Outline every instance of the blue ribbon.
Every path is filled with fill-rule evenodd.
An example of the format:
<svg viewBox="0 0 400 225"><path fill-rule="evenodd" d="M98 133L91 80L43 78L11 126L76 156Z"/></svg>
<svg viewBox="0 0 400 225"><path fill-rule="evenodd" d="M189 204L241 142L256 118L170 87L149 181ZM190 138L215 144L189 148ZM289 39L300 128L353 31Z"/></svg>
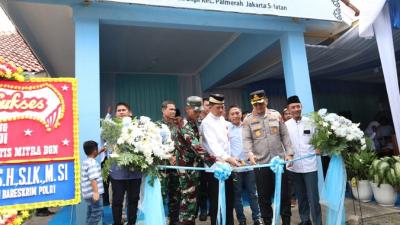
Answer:
<svg viewBox="0 0 400 225"><path fill-rule="evenodd" d="M323 169L321 156L316 156L317 160L317 166L318 170L317 168L318 182L318 190L320 196L322 193L323 188L324 184L324 180Z"/></svg>
<svg viewBox="0 0 400 225"><path fill-rule="evenodd" d="M281 184L282 174L284 171L285 160L284 162L278 155L271 160L270 164L271 164L270 168L275 174L275 183L274 202L273 221L272 225L279 225L280 219L280 213L281 193Z"/></svg>
<svg viewBox="0 0 400 225"><path fill-rule="evenodd" d="M217 219L217 224L224 225L226 224L226 206L225 185L225 180L227 180L231 174L232 170L232 167L228 164L216 162L212 167L214 171L214 176L219 182L218 206Z"/></svg>
<svg viewBox="0 0 400 225"><path fill-rule="evenodd" d="M151 178L148 175L145 180L144 194L144 198L142 204L142 210L144 218L144 225L165 225L166 223L162 197L161 190L161 185L159 180L157 176L154 180L154 182L152 186L150 183ZM147 214L146 213L146 212L152 212Z"/></svg>
<svg viewBox="0 0 400 225"><path fill-rule="evenodd" d="M219 180L219 190L218 205L217 224L222 225L226 225L226 210L225 187L225 180L228 179L232 171L241 172L239 171L250 169L270 167L270 168L275 174L275 183L274 204L273 225L278 225L280 220L281 187L282 174L284 171L284 166L286 163L290 163L311 157L315 157L315 154L310 154L305 156L297 158L292 160L286 161L283 160L277 156L272 159L270 163L266 164L261 164L255 165L245 166L234 168L230 167L230 165L225 163L215 163L211 168L197 167L175 166L159 165L158 168L163 169L186 170L193 170L200 171L213 172L215 178ZM154 225L152 224L144 224L147 225Z"/></svg>
<svg viewBox="0 0 400 225"><path fill-rule="evenodd" d="M334 155L331 159L327 173L325 182L320 198L320 203L327 207L327 212L326 225L345 225L345 212L344 201L346 185L346 172L343 160L340 155Z"/></svg>

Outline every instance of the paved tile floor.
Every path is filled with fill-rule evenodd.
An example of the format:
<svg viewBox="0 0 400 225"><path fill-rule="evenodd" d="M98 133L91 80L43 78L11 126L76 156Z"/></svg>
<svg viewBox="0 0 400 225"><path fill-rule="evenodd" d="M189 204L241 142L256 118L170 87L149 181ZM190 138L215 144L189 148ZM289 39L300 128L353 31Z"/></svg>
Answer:
<svg viewBox="0 0 400 225"><path fill-rule="evenodd" d="M361 205L363 217L363 221L362 221L364 225L400 225L400 208L390 207L383 207L378 205L374 203L362 203ZM346 199L346 217L349 224L362 225L360 218L359 220L360 213L359 206L357 202L350 199ZM52 217L33 217L24 224L26 225L46 225L51 218ZM295 207L291 209L293 214L291 225L297 225L300 221L298 214L298 209L299 208ZM250 219L251 212L249 207L245 207L245 213L248 219ZM196 225L208 225L211 223L209 221L201 222L197 221ZM64 223L60 220L60 225L67 224L69 222ZM51 208L52 211L57 211L57 208ZM325 209L323 209L323 219L325 214ZM248 225L252 225L252 223L248 223ZM140 225L143 223L139 223Z"/></svg>

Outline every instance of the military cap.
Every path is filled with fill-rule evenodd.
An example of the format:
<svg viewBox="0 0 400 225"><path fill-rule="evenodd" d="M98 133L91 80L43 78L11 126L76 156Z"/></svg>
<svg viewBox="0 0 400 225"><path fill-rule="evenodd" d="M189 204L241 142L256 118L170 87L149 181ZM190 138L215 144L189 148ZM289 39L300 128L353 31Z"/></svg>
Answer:
<svg viewBox="0 0 400 225"><path fill-rule="evenodd" d="M262 103L264 102L266 98L264 90L258 90L250 93L250 98L251 104Z"/></svg>
<svg viewBox="0 0 400 225"><path fill-rule="evenodd" d="M299 97L295 95L294 96L290 96L287 100L287 105L294 103L301 103Z"/></svg>
<svg viewBox="0 0 400 225"><path fill-rule="evenodd" d="M210 94L209 98L209 102L215 104L224 104L224 95L220 94Z"/></svg>
<svg viewBox="0 0 400 225"><path fill-rule="evenodd" d="M202 111L203 109L202 102L202 98L197 96L192 96L188 97L186 101L186 105L192 108L193 110L198 111Z"/></svg>

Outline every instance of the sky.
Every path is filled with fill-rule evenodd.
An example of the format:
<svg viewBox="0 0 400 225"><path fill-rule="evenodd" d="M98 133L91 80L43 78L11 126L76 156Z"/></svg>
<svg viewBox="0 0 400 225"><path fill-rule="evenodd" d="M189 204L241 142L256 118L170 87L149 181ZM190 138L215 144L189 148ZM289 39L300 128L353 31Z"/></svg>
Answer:
<svg viewBox="0 0 400 225"><path fill-rule="evenodd" d="M15 28L11 21L10 21L8 17L5 13L1 7L0 8L0 32L15 32Z"/></svg>

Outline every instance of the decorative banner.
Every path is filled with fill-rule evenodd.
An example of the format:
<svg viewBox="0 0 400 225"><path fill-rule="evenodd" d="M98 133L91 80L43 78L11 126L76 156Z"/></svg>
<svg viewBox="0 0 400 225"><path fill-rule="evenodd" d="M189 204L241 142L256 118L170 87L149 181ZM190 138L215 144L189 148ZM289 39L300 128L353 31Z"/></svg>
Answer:
<svg viewBox="0 0 400 225"><path fill-rule="evenodd" d="M78 134L76 80L72 78L35 78L28 82L0 81L0 210L8 208L17 209L24 209L75 204L80 201L80 180Z"/></svg>
<svg viewBox="0 0 400 225"><path fill-rule="evenodd" d="M305 18L335 21L342 21L340 5L340 0L260 0L100 0L103 1L108 1L128 3L147 5L183 8L206 10L221 11L243 13L268 15L272 15L288 17Z"/></svg>

